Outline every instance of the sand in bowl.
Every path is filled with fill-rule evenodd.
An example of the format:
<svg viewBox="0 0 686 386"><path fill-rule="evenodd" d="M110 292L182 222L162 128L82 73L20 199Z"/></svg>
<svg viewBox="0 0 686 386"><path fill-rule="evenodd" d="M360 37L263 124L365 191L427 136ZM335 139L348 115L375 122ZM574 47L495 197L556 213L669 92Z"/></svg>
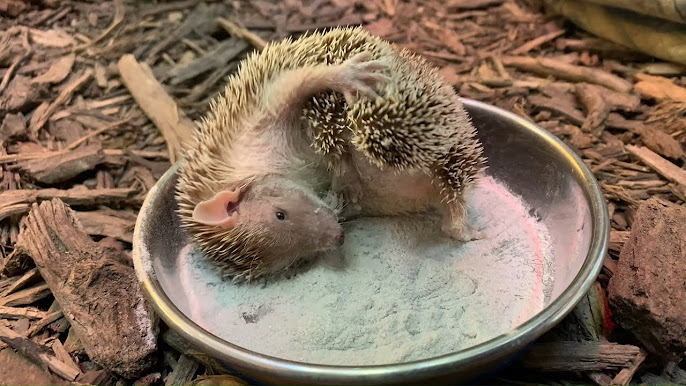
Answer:
<svg viewBox="0 0 686 386"><path fill-rule="evenodd" d="M546 228L529 214L529 207L491 176L482 180L468 201L470 221L484 229L487 238L466 243L454 242L441 234L437 217L367 218L348 224L341 257L318 260L293 277L270 282L238 285L224 282L197 251L180 256L179 278L190 308L188 316L205 329L229 342L256 352L289 360L331 365L361 365L388 364L429 358L454 352L485 341L507 332L540 311L551 286L550 239Z"/></svg>

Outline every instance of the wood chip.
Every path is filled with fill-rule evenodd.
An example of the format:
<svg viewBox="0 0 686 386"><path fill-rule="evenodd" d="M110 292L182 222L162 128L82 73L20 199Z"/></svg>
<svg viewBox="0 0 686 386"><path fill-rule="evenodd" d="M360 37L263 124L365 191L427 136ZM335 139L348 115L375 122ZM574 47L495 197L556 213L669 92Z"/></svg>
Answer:
<svg viewBox="0 0 686 386"><path fill-rule="evenodd" d="M41 159L33 160L18 164L12 169L17 169L23 174L29 177L33 180L46 184L54 184L70 180L82 173L91 170L104 161L105 157L101 146L97 144L93 144L68 152L55 155Z"/></svg>
<svg viewBox="0 0 686 386"><path fill-rule="evenodd" d="M505 0L450 0L445 6L446 8L451 9L461 10L466 9L475 9L482 8L491 7L502 4Z"/></svg>
<svg viewBox="0 0 686 386"><path fill-rule="evenodd" d="M227 374L227 370L219 362L212 358L199 352L177 333L170 329L166 329L161 336L163 342L184 355L191 357L211 370L214 374Z"/></svg>
<svg viewBox="0 0 686 386"><path fill-rule="evenodd" d="M180 154L181 149L187 146L192 146L193 140L192 135L194 128L194 124L178 106L172 98L155 78L147 64L137 62L133 55L128 54L123 56L118 63L118 68L124 83L140 107L153 122L160 131L166 142L169 153L170 160L173 164Z"/></svg>
<svg viewBox="0 0 686 386"><path fill-rule="evenodd" d="M201 2L193 9L185 19L182 25L152 47L146 54L148 59L148 63L151 63L158 54L175 42L194 31L200 31L213 28L217 25L211 21L217 16L218 5L214 4L208 4Z"/></svg>
<svg viewBox="0 0 686 386"><path fill-rule="evenodd" d="M0 95L0 114L9 112L12 113L21 112L26 113L35 107L39 105L46 92L45 88L40 85L30 84L30 78L18 75L13 78L9 83L6 89ZM35 110L34 115L38 113L38 110Z"/></svg>
<svg viewBox="0 0 686 386"><path fill-rule="evenodd" d="M666 100L671 100L683 102L686 102L686 88L675 85L674 83L665 77L650 75L642 73L637 73L636 77L639 81L636 83L635 88L640 94L646 97L655 99L659 101Z"/></svg>
<svg viewBox="0 0 686 386"><path fill-rule="evenodd" d="M503 65L512 66L522 70L529 71L541 75L548 76L552 75L561 79L579 82L584 82L602 85L616 91L626 93L630 92L634 86L631 83L619 77L597 68L587 67L572 65L556 59L537 57L539 58L508 56L502 58Z"/></svg>
<svg viewBox="0 0 686 386"><path fill-rule="evenodd" d="M174 369L168 376L165 381L165 386L181 386L190 384L194 377L199 367L199 363L190 357L182 354L179 359L177 365Z"/></svg>
<svg viewBox="0 0 686 386"><path fill-rule="evenodd" d="M565 117L570 122L579 126L583 124L585 119L582 112L570 104L555 98L550 98L543 95L531 95L528 99L532 105L541 107L558 113Z"/></svg>
<svg viewBox="0 0 686 386"><path fill-rule="evenodd" d="M52 114L55 113L58 107L67 102L73 93L82 87L92 76L92 69L86 68L81 75L70 83L63 89L55 100L51 103L38 115L38 110L34 115L31 121L30 128L31 134L35 136L47 121Z"/></svg>
<svg viewBox="0 0 686 386"><path fill-rule="evenodd" d="M64 343L64 347L66 351L75 356L80 354L84 352L84 348L75 332L73 328L70 328L66 339Z"/></svg>
<svg viewBox="0 0 686 386"><path fill-rule="evenodd" d="M6 114L0 126L0 142L5 142L14 137L24 136L26 131L26 120L22 113L15 114Z"/></svg>
<svg viewBox="0 0 686 386"><path fill-rule="evenodd" d="M76 216L88 234L92 235L107 236L130 243L132 243L133 235L133 229L135 224L135 220L129 220L96 211L91 212L76 212Z"/></svg>
<svg viewBox="0 0 686 386"><path fill-rule="evenodd" d="M51 347L53 351L58 359L72 368L76 371L80 372L78 365L74 361L70 354L66 350L59 339L54 339L52 343Z"/></svg>
<svg viewBox="0 0 686 386"><path fill-rule="evenodd" d="M42 280L38 271L35 267L26 272L3 291L0 294L0 299L22 288L28 284L34 284L39 281Z"/></svg>
<svg viewBox="0 0 686 386"><path fill-rule="evenodd" d="M34 360L27 358L20 352L10 349L0 351L0 379L4 385L72 385L71 383L58 376L51 373L42 363L36 364Z"/></svg>
<svg viewBox="0 0 686 386"><path fill-rule="evenodd" d="M0 325L0 339L25 356L35 362L48 368L53 372L63 378L69 381L74 381L80 372L74 369L70 366L59 360L47 346L41 345L25 338L8 328Z"/></svg>
<svg viewBox="0 0 686 386"><path fill-rule="evenodd" d="M626 150L630 153L638 158L644 163L652 168L661 175L667 179L676 183L686 188L686 171L680 168L649 149L643 147L639 147L631 145L627 145Z"/></svg>
<svg viewBox="0 0 686 386"><path fill-rule="evenodd" d="M228 39L222 42L205 55L201 56L186 64L173 68L170 72L171 79L170 84L177 85L185 81L193 78L208 71L227 65L228 62L232 60L249 47L248 43L237 37Z"/></svg>
<svg viewBox="0 0 686 386"><path fill-rule="evenodd" d="M133 268L125 263L129 258L114 249L106 249L91 240L77 220L74 212L57 199L34 205L25 222L16 245L18 251L31 257L45 279L91 359L113 372L127 378L135 377L155 363L157 320L143 296ZM121 347L126 347L126 356L121 355Z"/></svg>
<svg viewBox="0 0 686 386"><path fill-rule="evenodd" d="M628 240L630 235L630 231L622 231L610 230L609 250L617 253L618 254L626 241Z"/></svg>
<svg viewBox="0 0 686 386"><path fill-rule="evenodd" d="M42 319L37 322L26 332L26 337L30 338L34 336L46 327L52 323L58 320L63 317L63 312L61 309L57 309L57 310L47 313Z"/></svg>
<svg viewBox="0 0 686 386"><path fill-rule="evenodd" d="M553 40L563 35L567 31L563 30L557 30L544 35L538 37L526 43L515 49L510 52L514 55L521 55L527 53L533 49L540 46L545 43Z"/></svg>
<svg viewBox="0 0 686 386"><path fill-rule="evenodd" d="M61 30L53 29L45 31L37 29L29 28L29 34L33 43L40 45L51 47L65 48L74 45L76 42L72 36Z"/></svg>
<svg viewBox="0 0 686 386"><path fill-rule="evenodd" d="M3 208L18 205L29 207L33 203L58 198L69 205L92 206L104 204L121 202L131 197L136 191L135 189L127 188L97 189L90 190L82 187L76 187L68 190L54 189L15 190L0 192L0 221L4 218L1 213Z"/></svg>
<svg viewBox="0 0 686 386"><path fill-rule="evenodd" d="M668 134L651 126L648 126L643 128L640 133L641 139L645 146L651 150L663 156L677 160L685 156L681 143Z"/></svg>
<svg viewBox="0 0 686 386"><path fill-rule="evenodd" d="M33 319L40 319L46 316L46 312L45 312L33 307L25 307L21 308L15 307L0 306L0 318L11 319L18 319L22 318Z"/></svg>
<svg viewBox="0 0 686 386"><path fill-rule="evenodd" d="M436 30L435 32L439 40L454 53L458 55L462 56L466 55L466 50L465 46L461 43L459 35L453 31L449 29L443 27Z"/></svg>
<svg viewBox="0 0 686 386"><path fill-rule="evenodd" d="M15 306L31 304L52 294L47 283L43 282L43 283L36 285L1 298L0 299L0 306Z"/></svg>
<svg viewBox="0 0 686 386"><path fill-rule="evenodd" d="M32 79L31 83L59 83L65 79L70 73L73 65L75 61L76 55L72 53L61 58L54 62L48 70L48 71L41 75Z"/></svg>
<svg viewBox="0 0 686 386"><path fill-rule="evenodd" d="M579 342L566 341L561 342L535 343L524 359L522 364L527 368L545 372L568 371L597 371L628 368L640 353L639 347L608 342L585 341Z"/></svg>
<svg viewBox="0 0 686 386"><path fill-rule="evenodd" d="M267 45L266 41L257 35L248 30L244 27L236 23L223 18L216 18L215 22L223 28L228 33L233 36L240 38L246 41L252 45L255 49L261 50Z"/></svg>

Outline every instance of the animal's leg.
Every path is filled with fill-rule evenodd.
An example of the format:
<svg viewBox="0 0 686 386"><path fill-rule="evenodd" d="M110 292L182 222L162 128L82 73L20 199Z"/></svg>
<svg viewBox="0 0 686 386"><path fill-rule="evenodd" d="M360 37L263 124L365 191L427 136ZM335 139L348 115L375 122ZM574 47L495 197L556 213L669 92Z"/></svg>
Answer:
<svg viewBox="0 0 686 386"><path fill-rule="evenodd" d="M467 206L465 196L469 188L473 187L474 181L482 166L483 160L478 152L466 144L460 143L453 146L447 154L440 158L433 168L434 179L442 199L440 207L443 218L441 229L446 234L457 240L464 241L469 241L484 238L485 234L469 224L467 216Z"/></svg>
<svg viewBox="0 0 686 386"><path fill-rule="evenodd" d="M389 81L389 77L381 73L387 66L381 61L373 60L371 54L363 52L339 64L329 65L323 64L310 67L304 67L286 71L273 80L265 91L264 99L263 99L266 110L271 113L269 119L287 119L296 116L308 100L316 94L325 91L336 91L342 93L349 105L357 101L361 96L373 98L378 96L372 86Z"/></svg>
<svg viewBox="0 0 686 386"><path fill-rule="evenodd" d="M476 132L458 98L450 87L439 83L424 83L403 81L392 96L393 103L381 110L371 102L364 101L353 106L349 114L353 129L353 144L373 162L382 168L400 170L409 169L420 170L430 175L434 181L441 202L439 206L444 216L443 230L457 240L468 240L480 235L467 227L467 216L464 192L470 187L485 161L482 155L483 150L476 136ZM402 79L411 75L405 74Z"/></svg>

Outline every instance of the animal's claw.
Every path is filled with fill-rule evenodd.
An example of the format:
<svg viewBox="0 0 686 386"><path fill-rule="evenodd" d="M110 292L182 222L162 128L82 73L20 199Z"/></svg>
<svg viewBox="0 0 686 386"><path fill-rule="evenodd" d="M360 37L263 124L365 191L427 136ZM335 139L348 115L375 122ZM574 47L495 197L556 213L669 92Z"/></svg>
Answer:
<svg viewBox="0 0 686 386"><path fill-rule="evenodd" d="M391 78L385 74L378 72L388 69L387 65L381 61L377 60L371 60L372 56L370 52L362 52L345 61L340 67L337 75L339 86L348 104L353 104L361 97L365 97L370 99L374 99L379 97L378 93L374 90L373 86L379 86L390 82Z"/></svg>

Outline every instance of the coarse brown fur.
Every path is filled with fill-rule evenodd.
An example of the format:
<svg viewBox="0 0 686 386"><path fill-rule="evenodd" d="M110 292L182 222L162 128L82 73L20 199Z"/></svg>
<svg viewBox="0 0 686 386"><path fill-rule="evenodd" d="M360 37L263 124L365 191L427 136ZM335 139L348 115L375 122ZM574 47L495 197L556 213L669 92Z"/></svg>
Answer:
<svg viewBox="0 0 686 386"><path fill-rule="evenodd" d="M286 236L270 234L262 225L248 222L244 214L234 226L220 226L197 221L193 213L200 204L210 202L222 191L237 192L219 204L231 204L251 195L255 201L261 198L254 193L266 183L276 191L291 182L303 191L299 208L309 206L328 219L337 214L329 192L341 193L349 216L365 214L390 214L415 211L419 207L399 196L399 205L370 204L364 195L373 173L396 173L399 183L424 179L436 189L434 197L444 213L443 229L457 239L467 239L464 194L484 167L485 159L475 131L456 93L423 58L391 45L359 28L337 28L327 32L320 32L267 45L261 52L249 55L230 79L223 95L212 103L211 110L196 134L197 147L188 151L179 172L177 198L182 225L204 253L235 279L252 279L284 268L305 254L335 248L342 237L329 220L310 225L302 222L296 230L314 240L316 232L327 232L332 236L318 241L321 245L298 246L292 243L294 256L287 256L275 247L283 248ZM353 202L365 202L355 211ZM427 199L424 193L417 193L418 200Z"/></svg>

